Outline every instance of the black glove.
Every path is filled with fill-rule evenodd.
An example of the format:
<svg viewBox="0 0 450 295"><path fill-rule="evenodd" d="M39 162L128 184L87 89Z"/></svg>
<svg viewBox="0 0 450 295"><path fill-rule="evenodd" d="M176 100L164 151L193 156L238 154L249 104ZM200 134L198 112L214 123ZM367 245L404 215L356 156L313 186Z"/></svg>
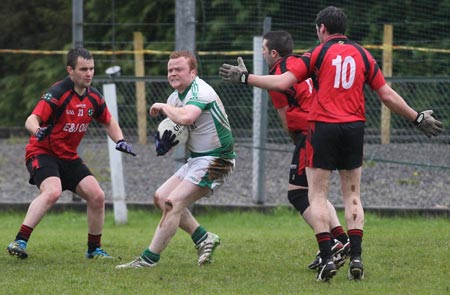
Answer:
<svg viewBox="0 0 450 295"><path fill-rule="evenodd" d="M46 127L41 127L36 130L35 134L34 134L38 141L42 141L46 136L50 134L53 128L53 125L49 125Z"/></svg>
<svg viewBox="0 0 450 295"><path fill-rule="evenodd" d="M419 113L418 114L416 118L413 122L419 130L423 132L427 137L431 138L432 136L436 136L443 131L443 124L432 116L433 112L432 110L427 110Z"/></svg>
<svg viewBox="0 0 450 295"><path fill-rule="evenodd" d="M117 140L116 146L116 150L132 155L135 156L137 155L133 152L132 146L129 144L123 139L118 141Z"/></svg>
<svg viewBox="0 0 450 295"><path fill-rule="evenodd" d="M179 143L179 141L175 140L176 136L177 135L173 134L170 130L165 130L161 138L158 130L155 134L155 143L157 155L160 156L165 155L171 148Z"/></svg>
<svg viewBox="0 0 450 295"><path fill-rule="evenodd" d="M238 83L247 84L247 82L249 74L242 58L243 57L238 57L237 59L238 65L236 66L231 65L227 64L223 64L219 69L219 74L225 82L226 81L236 82Z"/></svg>

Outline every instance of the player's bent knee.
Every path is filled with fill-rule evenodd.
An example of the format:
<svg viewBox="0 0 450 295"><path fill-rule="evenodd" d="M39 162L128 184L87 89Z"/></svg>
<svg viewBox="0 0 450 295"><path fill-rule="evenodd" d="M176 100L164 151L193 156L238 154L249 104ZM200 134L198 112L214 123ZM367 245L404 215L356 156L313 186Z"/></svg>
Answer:
<svg viewBox="0 0 450 295"><path fill-rule="evenodd" d="M160 198L158 194L156 192L153 197L153 203L155 207L161 210L163 210L160 205L159 202L160 202Z"/></svg>
<svg viewBox="0 0 450 295"><path fill-rule="evenodd" d="M156 191L153 197L153 202L156 208L157 207L159 209L163 211L165 206L165 202L167 201L167 198L162 196L158 191Z"/></svg>
<svg viewBox="0 0 450 295"><path fill-rule="evenodd" d="M292 190L288 191L288 199L289 201L297 211L301 214L309 207L308 193L308 189L295 189L297 190Z"/></svg>
<svg viewBox="0 0 450 295"><path fill-rule="evenodd" d="M56 203L57 201L60 197L62 193L62 191L60 190L51 190L53 191L45 192L44 195L46 196L47 202L52 203Z"/></svg>
<svg viewBox="0 0 450 295"><path fill-rule="evenodd" d="M104 191L100 189L100 190L94 192L89 195L87 199L86 199L91 206L98 207L103 207L105 203L105 195Z"/></svg>
<svg viewBox="0 0 450 295"><path fill-rule="evenodd" d="M168 212L172 210L173 209L173 205L171 201L170 200L166 200L164 204L165 206L164 208L165 212Z"/></svg>

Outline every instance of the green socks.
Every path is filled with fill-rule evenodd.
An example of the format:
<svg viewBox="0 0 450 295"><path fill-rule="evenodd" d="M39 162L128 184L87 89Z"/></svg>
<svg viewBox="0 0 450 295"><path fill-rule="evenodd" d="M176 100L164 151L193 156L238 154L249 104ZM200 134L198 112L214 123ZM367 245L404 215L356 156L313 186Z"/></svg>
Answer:
<svg viewBox="0 0 450 295"><path fill-rule="evenodd" d="M207 238L207 232L205 228L204 229L201 225L199 226L198 226L194 232L191 237L196 246ZM143 259L147 262L152 264L157 263L160 259L160 254L158 254L154 253L147 248L142 252L141 257Z"/></svg>
<svg viewBox="0 0 450 295"><path fill-rule="evenodd" d="M194 232L191 237L195 245L197 245L203 241L207 238L207 232L205 228L204 229L201 225L197 227L197 228Z"/></svg>
<svg viewBox="0 0 450 295"><path fill-rule="evenodd" d="M157 263L160 259L160 255L152 252L147 248L142 252L141 257L143 259L147 262L151 264L153 264Z"/></svg>

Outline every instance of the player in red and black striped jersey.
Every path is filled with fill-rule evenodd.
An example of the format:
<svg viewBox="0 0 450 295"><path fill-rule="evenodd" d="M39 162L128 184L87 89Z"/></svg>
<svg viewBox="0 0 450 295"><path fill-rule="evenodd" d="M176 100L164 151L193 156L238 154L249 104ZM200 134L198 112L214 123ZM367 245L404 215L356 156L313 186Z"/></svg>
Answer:
<svg viewBox="0 0 450 295"><path fill-rule="evenodd" d="M308 123L309 110L315 93L312 79L309 79L295 84L287 90L282 92L270 90L268 91L274 107L276 108L283 127L292 140L295 146L290 167L288 186L288 200L293 206L302 216L307 223L311 226L311 217L308 196L308 184L305 170L306 162L306 155L305 148ZM279 75L285 72L300 56L292 54L294 45L291 35L285 31L271 31L264 34L263 39L262 48L263 56L269 67L271 75ZM328 200L327 205L330 217L329 229L336 240L334 247L335 256L339 259L338 263L341 267L346 260L342 255L344 245L348 243L348 238L340 223L334 207ZM318 257L309 265L309 268L314 269L318 268L320 260Z"/></svg>
<svg viewBox="0 0 450 295"><path fill-rule="evenodd" d="M66 77L65 79L56 83L43 95L33 111L29 124L35 124L34 119L40 120L43 123L36 129L44 127L51 126L51 132L40 141L37 136L31 136L28 144L26 147L26 160L29 160L37 155L44 154L48 154L66 160L74 160L78 158L77 149L91 121L94 119L103 124L110 123L116 126L116 122L111 122L112 117L106 106L103 96L93 87L87 87L81 96L74 89L75 84L71 77Z"/></svg>
<svg viewBox="0 0 450 295"><path fill-rule="evenodd" d="M83 48L76 48L69 51L67 57L67 67L68 77L54 84L41 98L25 123L25 127L31 134L29 142L26 147L26 165L30 175L30 184L36 185L41 192L31 203L22 225L15 239L7 248L8 253L23 259L28 257L26 246L32 232L52 206L59 198L63 190L70 190L86 200L87 204L88 232L88 250L85 258L111 258L101 247L101 241L104 219L105 195L98 182L77 153L77 149L90 123L94 119L103 125L108 135L116 143L116 150L135 155L131 146L124 140L122 130L109 112L104 99L100 92L91 86L94 73L94 60L89 51Z"/></svg>
<svg viewBox="0 0 450 295"><path fill-rule="evenodd" d="M380 99L388 108L412 122L428 137L438 135L443 129L443 124L432 116L433 110L417 112L408 105L403 98L387 84L375 60L365 48L345 37L347 17L341 9L331 6L319 11L316 20L316 32L321 44L305 54L282 75L267 75L263 76L249 74L242 59L238 58L238 66L225 64L220 67L219 73L224 80L248 84L262 88L283 91L288 89L296 83L314 75L317 80L317 94L314 99L310 110L307 146L308 163L306 168L309 186L309 197L313 226L319 246L322 263L317 276L317 280L326 281L332 278L336 273L336 267L331 259L331 235L328 228L329 215L325 214L329 179L332 170L339 170L345 210L345 215L351 247L348 279L363 279L364 273L361 257L362 251L361 246L363 234L364 214L360 198L360 185L363 150L365 116L363 87L366 82L377 94Z"/></svg>

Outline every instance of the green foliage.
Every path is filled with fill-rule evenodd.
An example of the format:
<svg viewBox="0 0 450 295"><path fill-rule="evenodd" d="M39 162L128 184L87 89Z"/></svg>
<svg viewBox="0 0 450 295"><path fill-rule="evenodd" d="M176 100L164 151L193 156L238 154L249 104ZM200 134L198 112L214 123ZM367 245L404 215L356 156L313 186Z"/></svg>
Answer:
<svg viewBox="0 0 450 295"><path fill-rule="evenodd" d="M234 63L239 50L252 50L252 37L263 34L263 24L266 17L271 17L273 30L288 30L293 36L297 50L304 51L316 45L315 18L318 11L328 5L343 7L349 17L348 32L349 37L363 44L382 45L383 23L393 23L395 45L446 49L450 47L449 30L450 0L418 1L414 2L399 0L385 2L375 1L314 1L300 5L298 1L240 0L210 0L196 2L196 51L209 52L223 51L231 54L209 54L199 56L199 72L201 76L217 76L217 68L222 62ZM145 36L144 49L171 52L175 47L175 0L136 1L84 0L84 34L85 46L91 50L133 50L133 32L141 32ZM0 12L0 43L3 49L32 49L65 51L72 45L72 1L60 0L29 1L25 0L3 0ZM2 53L0 57L0 89L2 96L0 103L0 126L21 126L40 96L53 83L66 75L64 57L60 55L34 55ZM450 61L447 53L404 50L395 50L394 55L394 75L398 77L421 76L448 76ZM134 76L134 56L130 54L116 55L96 54L96 75L102 75L105 69L113 64L120 64L123 76ZM145 75L166 76L167 54L151 54L145 56ZM380 62L382 51L375 48L372 53ZM251 56L246 56L248 68L252 68Z"/></svg>
<svg viewBox="0 0 450 295"><path fill-rule="evenodd" d="M363 257L366 271L365 279L360 282L347 281L347 263L328 284L315 282L315 273L305 267L314 257L317 247L312 231L296 213L283 207L266 214L251 212L223 212L213 211L196 215L205 228L220 235L223 241L215 253L213 264L203 267L196 266L196 253L190 237L180 230L163 253L160 263L156 267L149 269L116 270L115 265L134 259L149 243L160 217L160 213L129 210L129 221L127 225L115 226L111 211L107 214L103 239L104 248L118 259L111 261L89 261L84 258L86 247L86 224L85 213L66 212L48 214L33 234L28 247L29 259L21 260L6 254L0 254L2 294L323 294L327 293L348 295L357 294L447 294L450 290L448 261L447 261L450 237L447 219L418 217L392 218L366 214ZM3 213L0 218L0 244L5 247L15 235L24 215L16 213Z"/></svg>
<svg viewBox="0 0 450 295"><path fill-rule="evenodd" d="M58 0L29 1L23 0L4 0L0 12L0 42L3 48L18 49L63 50L71 41L71 8L70 1ZM2 96L0 103L0 126L22 126L26 118L42 94L56 79L60 79L64 65L58 55L46 56L2 54L0 58L0 89Z"/></svg>

